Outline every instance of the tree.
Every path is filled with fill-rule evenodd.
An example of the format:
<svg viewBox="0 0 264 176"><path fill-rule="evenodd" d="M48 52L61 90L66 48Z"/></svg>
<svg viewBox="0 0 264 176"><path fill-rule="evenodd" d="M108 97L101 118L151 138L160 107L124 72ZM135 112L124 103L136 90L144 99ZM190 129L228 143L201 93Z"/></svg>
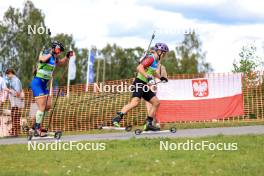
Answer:
<svg viewBox="0 0 264 176"><path fill-rule="evenodd" d="M28 28L41 27L48 29L45 23L45 17L41 10L37 9L31 1L26 1L24 6L22 10L16 9L11 7L5 12L4 16L3 21L0 21L0 61L3 65L4 68L8 68L13 67L16 71L18 76L21 80L23 87L28 87L33 76L33 71L38 62L38 58L41 51L45 48L50 47L51 40L57 40L61 42L65 45L65 52L61 54L63 57L70 48L74 50L76 54L77 60L77 66L76 79L71 82L74 83L79 83L84 82L83 71L83 59L87 59L88 51L87 49L83 49L79 54L79 49L75 45L72 35L63 34L59 34L51 38L50 34L43 33L29 33ZM56 74L54 80L59 80L59 85L66 85L67 79L67 65L62 68L56 68Z"/></svg>
<svg viewBox="0 0 264 176"><path fill-rule="evenodd" d="M161 61L162 65L164 65L165 66L167 73L171 75L172 74L180 73L179 61L176 58L175 52L173 51L169 51L165 59Z"/></svg>
<svg viewBox="0 0 264 176"><path fill-rule="evenodd" d="M249 44L242 47L240 52L239 53L239 57L238 61L234 60L233 67L234 67L233 72L242 72L247 74L256 70L256 68L262 64L261 62L261 58L257 55L256 50L257 52L257 47L253 44Z"/></svg>
<svg viewBox="0 0 264 176"><path fill-rule="evenodd" d="M11 7L5 12L3 20L0 24L0 60L3 64L4 68L11 67L15 69L20 78L22 82L23 86L27 86L32 78L32 72L40 51L45 43L50 40L49 35L36 33L32 35L28 33L28 25L34 26L35 25L39 27L46 27L44 21L44 16L40 10L34 7L33 3L27 0L22 11Z"/></svg>
<svg viewBox="0 0 264 176"><path fill-rule="evenodd" d="M174 68L180 69L179 70L175 72L179 73L186 73L191 74L204 73L209 72L213 70L211 67L210 63L205 62L206 53L201 50L202 43L199 39L195 31L192 31L184 35L184 39L178 47L176 47L176 51L177 55L179 58L175 64L179 64Z"/></svg>
<svg viewBox="0 0 264 176"><path fill-rule="evenodd" d="M143 54L144 50L141 47L123 49L115 44L112 45L108 44L101 51L103 56L105 59L105 80L106 80L126 79L135 76L136 69L137 63L137 59ZM96 61L94 67L95 72L96 70L98 62L98 61ZM98 70L102 73L103 73L103 66ZM100 78L97 80L102 81Z"/></svg>

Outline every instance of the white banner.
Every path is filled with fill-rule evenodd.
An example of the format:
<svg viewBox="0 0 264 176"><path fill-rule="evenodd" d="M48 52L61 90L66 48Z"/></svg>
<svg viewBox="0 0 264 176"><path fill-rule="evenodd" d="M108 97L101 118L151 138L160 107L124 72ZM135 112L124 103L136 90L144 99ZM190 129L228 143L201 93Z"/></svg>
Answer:
<svg viewBox="0 0 264 176"><path fill-rule="evenodd" d="M210 99L227 97L239 94L242 94L242 85L241 74L229 74L223 75L210 76L203 78L191 79L175 80L171 80L167 83L158 84L158 88L157 95L160 100L193 100Z"/></svg>
<svg viewBox="0 0 264 176"><path fill-rule="evenodd" d="M70 80L74 80L76 77L76 62L75 64L76 59L75 54L70 58L69 63L69 74L68 72L69 78Z"/></svg>

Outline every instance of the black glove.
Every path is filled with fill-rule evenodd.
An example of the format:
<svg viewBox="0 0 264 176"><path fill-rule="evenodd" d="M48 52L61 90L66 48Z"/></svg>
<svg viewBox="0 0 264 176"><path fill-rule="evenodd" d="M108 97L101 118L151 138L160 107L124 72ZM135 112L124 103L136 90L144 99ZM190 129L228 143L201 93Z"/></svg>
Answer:
<svg viewBox="0 0 264 176"><path fill-rule="evenodd" d="M162 77L160 78L161 82L165 83L168 82L168 79L164 77Z"/></svg>
<svg viewBox="0 0 264 176"><path fill-rule="evenodd" d="M54 57L56 53L54 50L52 50L51 55Z"/></svg>
<svg viewBox="0 0 264 176"><path fill-rule="evenodd" d="M68 51L66 55L67 58L71 58L69 57L73 56L73 51Z"/></svg>
<svg viewBox="0 0 264 176"><path fill-rule="evenodd" d="M147 78L148 84L150 84L154 85L155 83L155 81L152 76L148 76Z"/></svg>

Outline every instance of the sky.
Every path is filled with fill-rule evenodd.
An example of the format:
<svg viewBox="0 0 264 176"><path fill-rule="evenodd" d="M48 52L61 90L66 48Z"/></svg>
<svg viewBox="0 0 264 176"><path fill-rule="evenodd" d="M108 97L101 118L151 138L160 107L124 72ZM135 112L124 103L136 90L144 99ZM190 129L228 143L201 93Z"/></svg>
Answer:
<svg viewBox="0 0 264 176"><path fill-rule="evenodd" d="M163 42L168 44L170 50L175 50L175 48L182 40L185 32L191 30L195 30L203 44L202 48L206 53L206 61L210 62L215 72L228 72L232 71L234 59L239 60L238 54L242 46L254 43L257 47L257 55L264 57L264 2L257 0L157 0L32 0L35 6L40 9L45 15L45 24L51 29L52 35L63 33L72 34L77 47L84 48L89 48L94 45L99 49L104 47L108 43L112 44L115 43L124 48L139 46L146 49L150 40L153 31L156 31L156 36L153 42ZM10 6L22 9L25 0L0 0L0 20L2 20L4 13Z"/></svg>

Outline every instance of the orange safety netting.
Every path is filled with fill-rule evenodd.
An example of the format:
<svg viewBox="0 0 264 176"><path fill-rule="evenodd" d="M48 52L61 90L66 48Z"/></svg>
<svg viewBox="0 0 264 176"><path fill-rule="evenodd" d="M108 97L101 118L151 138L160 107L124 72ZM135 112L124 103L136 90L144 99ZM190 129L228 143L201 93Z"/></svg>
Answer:
<svg viewBox="0 0 264 176"><path fill-rule="evenodd" d="M54 104L58 90L61 89L55 108L51 108L45 115L43 125L47 126L50 117L51 119L51 130L74 131L87 131L98 128L96 127L103 122L107 125L111 125L111 119L115 116L116 112L121 110L121 108L129 102L131 97L131 92L119 92L116 86L112 92L101 92L96 89L94 84L90 84L86 92L86 84L80 84L76 85L71 85L67 96L67 86L53 88L51 95L53 104ZM244 110L244 115L234 117L224 118L223 121L229 120L233 121L238 120L244 121L249 119L264 120L264 110L263 105L264 99L263 92L264 94L263 72L257 72L242 76ZM24 123L31 125L37 109L31 90L25 89L24 92L25 95L24 100L24 108L21 109L21 119L20 126ZM141 100L141 104L126 115L124 121L122 121L122 126L129 125L139 126L143 124L147 115L146 112L146 106L144 100ZM180 75L173 75L169 76L169 79L183 79L204 78L206 74L182 74ZM123 84L123 87L128 86L132 83L133 79L126 79L124 80L107 81L103 84L110 86ZM2 116L1 125L5 123ZM221 74L212 74L216 76ZM54 111L51 118L51 112Z"/></svg>

